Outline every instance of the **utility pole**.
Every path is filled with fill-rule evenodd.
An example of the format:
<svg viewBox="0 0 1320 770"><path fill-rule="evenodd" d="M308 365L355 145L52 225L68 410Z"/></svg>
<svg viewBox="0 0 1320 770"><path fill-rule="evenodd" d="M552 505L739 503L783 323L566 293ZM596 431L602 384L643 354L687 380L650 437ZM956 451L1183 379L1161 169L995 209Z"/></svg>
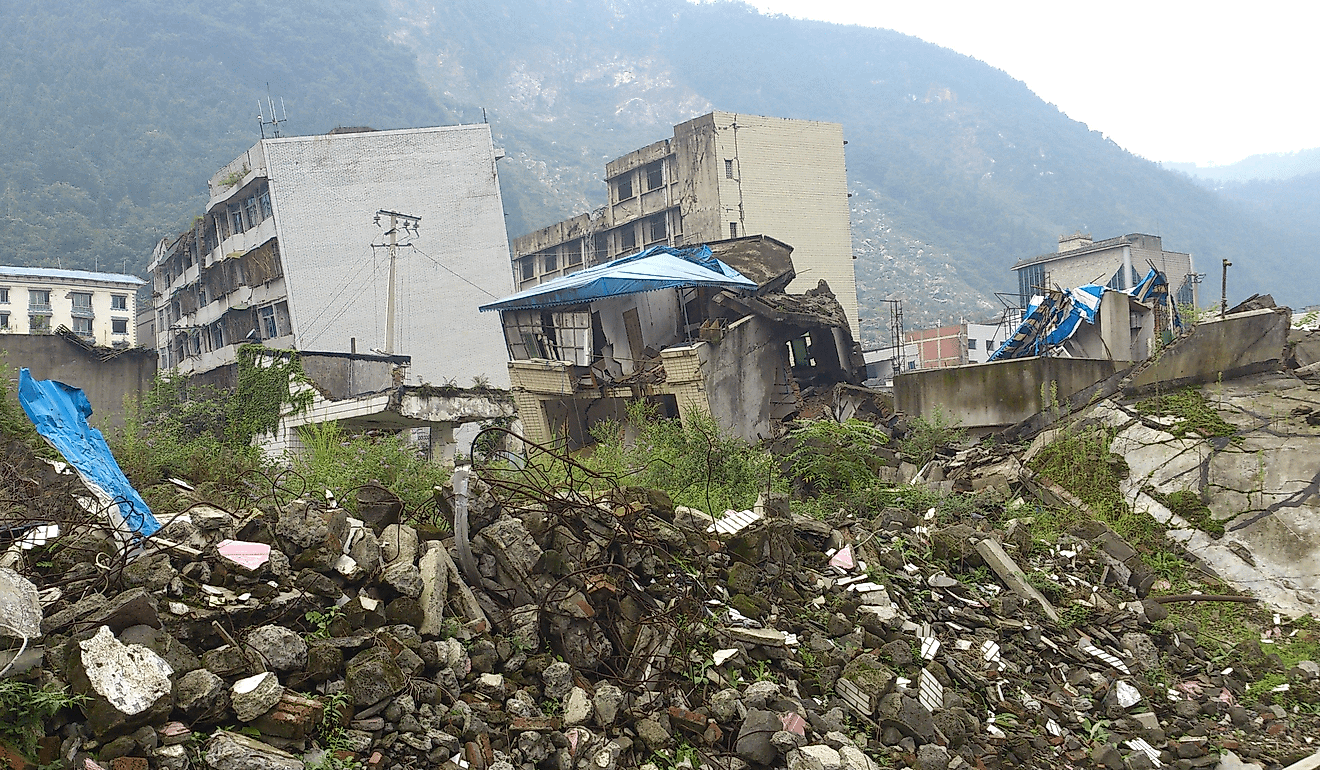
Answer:
<svg viewBox="0 0 1320 770"><path fill-rule="evenodd" d="M396 296L397 250L400 245L407 246L411 243L400 243L398 237L400 228L404 230L405 237L409 235L416 237L419 227L420 217L381 209L376 213L375 222L380 227L382 216L389 216L389 227L386 233L388 240L389 269L387 299L386 337L384 351L386 355L392 355L394 351L396 331Z"/></svg>
<svg viewBox="0 0 1320 770"><path fill-rule="evenodd" d="M1226 316L1227 307L1226 286L1227 268L1233 265L1226 257L1222 262L1221 293L1221 302L1220 319Z"/></svg>

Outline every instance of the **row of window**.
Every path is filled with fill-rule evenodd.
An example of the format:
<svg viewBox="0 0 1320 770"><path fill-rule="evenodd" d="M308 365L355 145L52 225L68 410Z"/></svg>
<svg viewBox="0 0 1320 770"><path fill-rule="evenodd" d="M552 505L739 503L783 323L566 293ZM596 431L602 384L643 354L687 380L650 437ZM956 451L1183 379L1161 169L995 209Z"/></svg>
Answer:
<svg viewBox="0 0 1320 770"><path fill-rule="evenodd" d="M269 187L265 182L253 188L253 194L228 204L223 212L208 216L200 228L200 238L188 238L187 233L179 249L159 270L157 275L160 280L156 290L163 292L181 275L196 262L201 261L201 255L210 253L225 239L254 228L273 216Z"/></svg>
<svg viewBox="0 0 1320 770"><path fill-rule="evenodd" d="M51 317L47 315L31 315L29 319L29 332L36 334L47 333L51 332ZM81 317L72 317L72 331L83 336L93 336L93 319ZM111 319L111 333L115 335L128 335L128 319ZM6 312L0 312L0 330L8 330L12 328L10 322L11 313Z"/></svg>
<svg viewBox="0 0 1320 770"><path fill-rule="evenodd" d="M639 175L636 169L628 171L611 180L614 196L614 201L617 203L636 197L638 187L644 186L644 192L649 192L665 185L666 179L664 159L648 164L641 169ZM640 185L635 184L635 176L637 181Z"/></svg>
<svg viewBox="0 0 1320 770"><path fill-rule="evenodd" d="M518 278L521 283L534 280L540 275L551 275L563 268L573 268L583 264L585 246L590 249L590 262L597 265L609 258L610 233L596 233L588 243L585 239L573 239L561 245L519 258L517 266ZM615 254L624 255L637 250L639 246L638 238L640 233L643 247L667 243L670 235L667 211L615 228L617 248Z"/></svg>
<svg viewBox="0 0 1320 770"><path fill-rule="evenodd" d="M46 289L29 289L29 308L47 309L51 308L51 291ZM92 307L92 292L72 292L68 295L71 300L71 309L75 311L90 311ZM111 310L128 310L128 296L124 294L111 294ZM10 304L10 289L6 287L0 287L0 304Z"/></svg>

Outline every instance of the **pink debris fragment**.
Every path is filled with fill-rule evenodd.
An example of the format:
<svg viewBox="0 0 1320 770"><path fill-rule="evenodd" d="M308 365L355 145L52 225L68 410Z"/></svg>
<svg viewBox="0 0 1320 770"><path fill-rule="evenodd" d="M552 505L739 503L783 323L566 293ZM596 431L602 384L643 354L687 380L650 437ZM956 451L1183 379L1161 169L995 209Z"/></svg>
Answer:
<svg viewBox="0 0 1320 770"><path fill-rule="evenodd" d="M784 730L790 732L795 733L801 736L805 736L806 719L794 712L789 712L781 715L780 719Z"/></svg>
<svg viewBox="0 0 1320 770"><path fill-rule="evenodd" d="M257 570L269 560L271 551L270 545L261 543L231 540L227 539L219 543L217 547L219 554L233 562L250 570Z"/></svg>
<svg viewBox="0 0 1320 770"><path fill-rule="evenodd" d="M855 568L856 564L851 545L845 545L830 558L829 565L837 567L846 570L850 570Z"/></svg>

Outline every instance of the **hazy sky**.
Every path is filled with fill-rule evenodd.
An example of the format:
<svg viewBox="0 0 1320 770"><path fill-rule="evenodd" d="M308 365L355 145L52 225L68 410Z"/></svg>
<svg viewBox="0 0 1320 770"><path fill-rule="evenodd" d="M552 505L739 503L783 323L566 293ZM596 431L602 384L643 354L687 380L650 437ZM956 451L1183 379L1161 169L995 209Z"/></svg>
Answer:
<svg viewBox="0 0 1320 770"><path fill-rule="evenodd" d="M1314 38L1320 26L1320 2L1266 0L1247 3L1113 0L1103 3L1024 0L903 0L747 0L763 12L896 30L977 58L1022 81L1039 96L1129 150L1152 160L1226 164L1250 155L1320 147L1320 49Z"/></svg>

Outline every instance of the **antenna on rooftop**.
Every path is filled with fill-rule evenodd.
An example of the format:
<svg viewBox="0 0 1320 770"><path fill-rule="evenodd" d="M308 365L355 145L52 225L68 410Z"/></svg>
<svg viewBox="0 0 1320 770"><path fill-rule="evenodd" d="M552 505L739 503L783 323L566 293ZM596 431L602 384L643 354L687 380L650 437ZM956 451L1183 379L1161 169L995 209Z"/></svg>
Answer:
<svg viewBox="0 0 1320 770"><path fill-rule="evenodd" d="M264 108L260 99L257 100L258 106L258 118L262 139L266 138L266 127L271 126L273 138L281 138L280 125L288 120L284 102L281 97L280 109L277 113L270 91L269 83L267 83L268 94L266 106ZM270 119L266 119L264 113L265 109L269 109Z"/></svg>

